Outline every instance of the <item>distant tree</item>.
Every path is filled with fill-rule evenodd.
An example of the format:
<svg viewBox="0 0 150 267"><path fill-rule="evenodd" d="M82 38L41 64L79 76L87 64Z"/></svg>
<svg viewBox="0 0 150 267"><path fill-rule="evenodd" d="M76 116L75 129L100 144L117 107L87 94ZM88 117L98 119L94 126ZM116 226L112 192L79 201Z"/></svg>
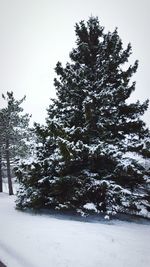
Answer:
<svg viewBox="0 0 150 267"><path fill-rule="evenodd" d="M88 203L95 204L95 210L111 213L120 211L140 213L143 206L146 210L150 209L146 188L148 179L145 175L145 169L137 160L132 158L131 154L136 153L142 155L145 141L149 136L149 132L141 118L148 107L148 100L141 104L138 100L136 103L126 103L131 94L135 89L135 82L130 81L133 74L137 71L138 64L137 60L132 66L127 64L131 51L131 46L129 43L126 49L123 49L123 45L116 28L112 33L104 33L104 28L100 26L98 18L91 17L88 21L87 24L83 21L76 25L75 30L77 38L76 42L77 46L70 54L71 62L63 68L60 62L57 63L55 70L59 78L54 80L54 84L56 89L57 99L53 99L48 111L47 125L44 129L38 128L38 132L43 140L39 149L40 153L37 153L37 161L22 167L22 171L18 171L18 176L20 180L21 188L20 194L18 194L18 206L23 207L42 207L65 208L85 211Z"/></svg>
<svg viewBox="0 0 150 267"><path fill-rule="evenodd" d="M2 110L0 110L0 192L3 192L3 176L2 172L3 158L3 154L5 140L4 142L4 135L3 126L4 122L3 124Z"/></svg>
<svg viewBox="0 0 150 267"><path fill-rule="evenodd" d="M1 146L0 147L0 192L3 192L3 188L2 179L2 159Z"/></svg>
<svg viewBox="0 0 150 267"><path fill-rule="evenodd" d="M27 114L22 115L23 109L24 108L20 107L20 106L25 99L25 97L20 100L16 100L14 97L13 92L7 92L7 96L2 95L3 99L7 101L7 105L6 107L1 109L0 112L0 136L1 142L0 140L1 146L1 161L2 163L2 158L6 160L7 172L8 181L9 193L11 195L13 194L13 190L11 176L11 161L14 162L17 158L25 156L27 152L28 148L26 144L25 139L27 138L29 131L28 132L29 122L30 116ZM2 173L1 175L1 181L2 179Z"/></svg>

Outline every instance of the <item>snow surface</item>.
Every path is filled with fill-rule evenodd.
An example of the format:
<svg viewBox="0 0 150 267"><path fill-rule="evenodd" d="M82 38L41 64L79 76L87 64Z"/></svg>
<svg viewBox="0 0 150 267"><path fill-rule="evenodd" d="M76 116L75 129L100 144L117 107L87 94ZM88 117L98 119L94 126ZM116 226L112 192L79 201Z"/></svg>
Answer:
<svg viewBox="0 0 150 267"><path fill-rule="evenodd" d="M146 267L150 266L150 244L149 240L150 234L150 224L140 224L117 221L110 221L106 223L100 222L87 222L71 220L64 217L64 219L57 218L51 215L42 215L30 213L27 213L15 210L14 196L9 196L5 193L0 193L0 213L1 217L0 224L0 260L4 262L9 267L83 267L139 267Z"/></svg>

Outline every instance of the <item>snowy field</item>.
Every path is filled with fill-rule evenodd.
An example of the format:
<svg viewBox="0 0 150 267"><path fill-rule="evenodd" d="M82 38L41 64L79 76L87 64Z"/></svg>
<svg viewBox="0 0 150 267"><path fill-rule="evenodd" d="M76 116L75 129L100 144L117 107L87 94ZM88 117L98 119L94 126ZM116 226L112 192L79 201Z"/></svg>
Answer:
<svg viewBox="0 0 150 267"><path fill-rule="evenodd" d="M14 196L9 196L5 193L0 193L0 260L4 262L9 267L110 267L146 267L150 266L150 224L140 224L125 222L113 221L105 223L87 222L56 218L51 215L40 215L22 212L18 211L14 209Z"/></svg>

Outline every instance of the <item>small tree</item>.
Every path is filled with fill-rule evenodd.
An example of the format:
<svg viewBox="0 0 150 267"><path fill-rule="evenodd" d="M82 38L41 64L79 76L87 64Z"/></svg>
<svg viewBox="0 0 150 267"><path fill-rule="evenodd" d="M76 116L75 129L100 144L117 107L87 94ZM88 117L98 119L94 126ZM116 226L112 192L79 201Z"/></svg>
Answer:
<svg viewBox="0 0 150 267"><path fill-rule="evenodd" d="M3 162L3 158L4 146L5 142L4 133L4 126L3 128L4 124L3 119L4 119L2 114L3 112L3 110L0 110L0 192L3 192L3 173L2 171L3 167L2 169Z"/></svg>
<svg viewBox="0 0 150 267"><path fill-rule="evenodd" d="M98 18L91 17L86 24L83 20L75 28L77 38L76 42L77 46L70 54L71 61L63 68L60 62L58 62L55 69L58 77L54 82L58 99L54 99L48 109L47 128L43 131L39 132L44 139L40 155L36 164L24 166L24 171L20 172L21 182L23 190L20 195L18 193L18 202L21 207L33 206L31 207L43 206L59 208L72 208L76 210L86 210L86 204L90 202L95 205L95 210L114 213L119 211L128 212L133 211L139 213L143 205L147 210L149 206L148 198L145 188L147 184L144 169L138 162L128 155L134 152L142 155L144 147L145 139L149 137L149 132L141 118L148 106L148 99L142 104L138 101L135 103L128 104L127 101L131 94L135 89L135 82L130 81L133 74L137 71L138 64L137 60L132 66L127 64L131 51L130 43L125 50L116 28L114 32L104 33L104 28L100 26Z"/></svg>
<svg viewBox="0 0 150 267"><path fill-rule="evenodd" d="M7 101L7 106L4 108L0 110L0 127L1 149L1 163L2 161L2 156L6 159L7 173L8 180L9 194L11 195L13 194L13 190L11 176L11 163L10 161L14 162L16 158L16 157L20 157L24 156L27 152L27 146L25 142L26 137L27 139L28 133L28 129L30 116L28 114L22 115L23 108L21 107L20 106L25 99L25 97L20 100L15 100L14 95L13 97L13 92L7 92L7 96L2 95L3 99Z"/></svg>
<svg viewBox="0 0 150 267"><path fill-rule="evenodd" d="M0 147L0 192L3 192L3 188L2 179L2 159L1 146Z"/></svg>

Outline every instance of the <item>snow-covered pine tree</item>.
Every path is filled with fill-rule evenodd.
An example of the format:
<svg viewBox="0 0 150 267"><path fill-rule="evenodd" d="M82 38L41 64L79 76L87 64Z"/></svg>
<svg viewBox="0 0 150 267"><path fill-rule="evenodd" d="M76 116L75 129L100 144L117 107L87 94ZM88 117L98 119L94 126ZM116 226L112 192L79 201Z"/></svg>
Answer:
<svg viewBox="0 0 150 267"><path fill-rule="evenodd" d="M6 100L6 107L5 107L0 110L0 134L1 156L1 163L6 161L7 173L8 180L9 194L11 195L13 194L12 179L12 171L15 161L21 157L25 157L28 151L28 147L26 141L29 135L29 122L30 118L29 114L22 114L23 110L24 109L20 106L25 99L25 97L20 100L16 100L14 97L13 92L7 92L7 96L2 95L3 99ZM2 164L1 167L2 169ZM1 175L2 176L2 172ZM2 177L1 178L2 181Z"/></svg>
<svg viewBox="0 0 150 267"><path fill-rule="evenodd" d="M2 153L1 144L0 147L0 192L3 192L3 188L2 177Z"/></svg>
<svg viewBox="0 0 150 267"><path fill-rule="evenodd" d="M3 182L2 177L3 179L2 170L2 156L3 142L3 130L1 126L1 118L2 120L1 115L1 111L0 114L0 192L3 192Z"/></svg>
<svg viewBox="0 0 150 267"><path fill-rule="evenodd" d="M49 107L46 130L40 135L46 137L42 146L42 159L38 158L38 165L39 169L34 165L34 171L28 166L30 173L26 172L26 180L23 170L20 174L23 190L18 196L18 206L23 207L37 207L34 204L39 198L38 192L42 192L45 197L40 206L71 209L78 211L85 211L92 209L98 212L105 212L110 213L121 212L141 214L143 209L148 212L150 208L149 203L149 197L146 188L148 181L148 176L145 176L145 170L143 166L139 164L137 160L132 158L133 153L142 154L144 147L145 138L148 138L149 132L141 118L148 106L148 99L142 104L138 101L129 105L127 101L131 94L135 89L135 82L130 81L133 74L137 71L138 64L137 60L132 66L127 64L131 51L130 43L125 50L116 28L113 32L104 33L104 28L100 26L99 22L97 17L90 17L87 24L83 21L76 25L75 30L77 38L76 43L76 48L70 53L71 63L67 63L64 69L59 61L55 68L58 78L54 80L57 96ZM29 183L34 179L34 187ZM43 147L48 149L43 154ZM46 169L46 176L42 173ZM46 162L46 167L43 166L44 162ZM36 171L36 179L34 174Z"/></svg>

